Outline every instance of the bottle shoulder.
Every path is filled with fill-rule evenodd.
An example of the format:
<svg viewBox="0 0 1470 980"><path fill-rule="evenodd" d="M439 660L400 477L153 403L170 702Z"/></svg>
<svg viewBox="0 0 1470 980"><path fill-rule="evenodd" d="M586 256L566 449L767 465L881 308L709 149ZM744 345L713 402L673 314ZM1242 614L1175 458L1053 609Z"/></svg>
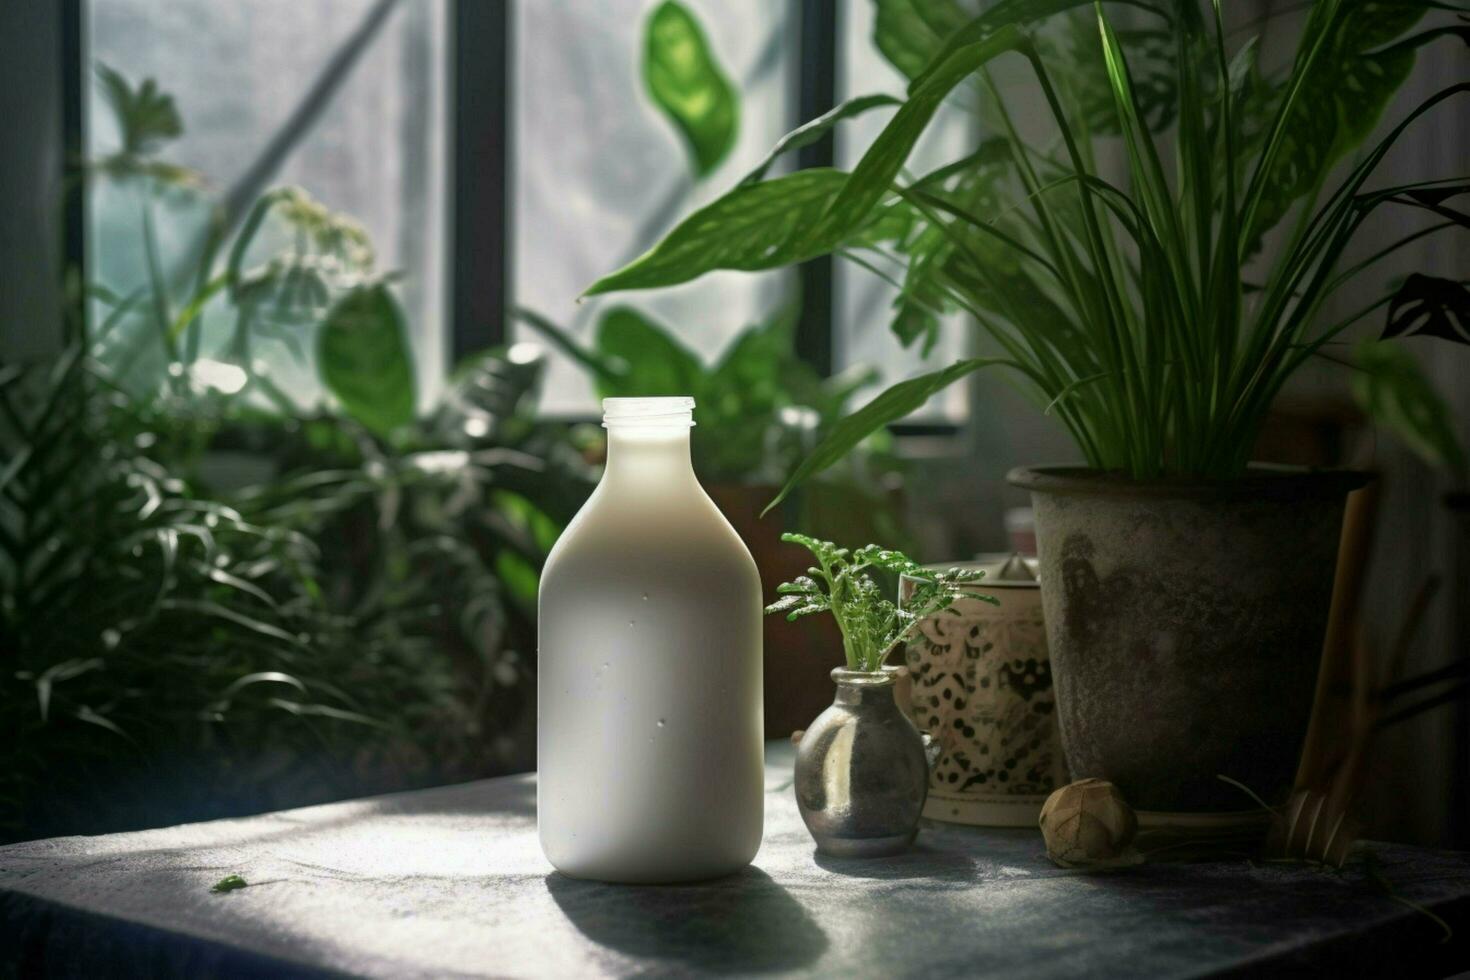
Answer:
<svg viewBox="0 0 1470 980"><path fill-rule="evenodd" d="M743 541L702 488L695 484L679 493L644 496L612 492L600 485L557 540L548 557L542 581L577 566L646 571L651 566L664 568L677 575L680 569L708 569L727 574L747 575L760 588L755 562Z"/></svg>

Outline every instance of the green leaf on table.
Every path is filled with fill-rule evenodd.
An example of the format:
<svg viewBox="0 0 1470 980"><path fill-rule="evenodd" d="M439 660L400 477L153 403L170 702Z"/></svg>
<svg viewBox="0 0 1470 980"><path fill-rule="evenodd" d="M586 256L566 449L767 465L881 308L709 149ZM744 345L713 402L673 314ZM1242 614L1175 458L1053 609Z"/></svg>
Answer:
<svg viewBox="0 0 1470 980"><path fill-rule="evenodd" d="M604 397L637 397L696 394L701 387L705 369L696 355L675 340L669 331L651 321L638 311L625 307L616 307L606 313L599 324L596 337L596 347L605 359L622 363L624 370L615 378L599 378L598 392Z"/></svg>
<svg viewBox="0 0 1470 980"><path fill-rule="evenodd" d="M1427 463L1451 470L1461 481L1467 477L1467 455L1457 435L1451 410L1433 388L1413 356L1396 344L1369 340L1357 346L1355 359L1358 369L1352 381L1353 396L1371 419L1391 431Z"/></svg>
<svg viewBox="0 0 1470 980"><path fill-rule="evenodd" d="M697 177L704 177L716 168L733 147L737 135L739 107L735 90L719 65L698 22L685 6L673 0L665 0L650 16L646 25L643 70L644 79L654 103L672 120L689 145Z"/></svg>
<svg viewBox="0 0 1470 980"><path fill-rule="evenodd" d="M1413 273L1409 275L1393 297L1388 308L1387 320L1382 339L1413 335L1431 336L1463 344L1470 344L1470 291L1465 282Z"/></svg>
<svg viewBox="0 0 1470 980"><path fill-rule="evenodd" d="M863 407L835 424L824 440L803 460L775 498L763 510L763 515L779 504L797 486L807 479L831 466L873 432L919 408L935 393L982 367L1009 364L1008 360L993 358L975 358L958 361L946 368L900 382L888 388Z"/></svg>
<svg viewBox="0 0 1470 980"><path fill-rule="evenodd" d="M755 271L774 268L808 259L828 251L821 244L802 240L804 231L814 224L845 183L847 173L819 167L751 185L741 185L685 219L649 251L623 268L596 281L584 292L587 296L623 290L656 288L689 281L716 269Z"/></svg>
<svg viewBox="0 0 1470 980"><path fill-rule="evenodd" d="M350 290L331 309L317 337L317 362L320 379L352 417L377 434L384 435L414 419L416 397L413 365L402 312L387 286L379 283Z"/></svg>
<svg viewBox="0 0 1470 980"><path fill-rule="evenodd" d="M248 883L243 877L237 874L232 874L223 878L212 886L210 890L215 893L223 893L247 887Z"/></svg>

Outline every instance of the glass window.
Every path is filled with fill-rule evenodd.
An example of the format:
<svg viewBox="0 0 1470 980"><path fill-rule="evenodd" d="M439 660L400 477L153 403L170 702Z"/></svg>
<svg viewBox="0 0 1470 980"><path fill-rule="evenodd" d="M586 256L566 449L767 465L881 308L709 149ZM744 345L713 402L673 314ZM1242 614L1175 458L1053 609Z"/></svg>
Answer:
<svg viewBox="0 0 1470 980"><path fill-rule="evenodd" d="M775 0L730 4L709 0L688 2L723 68L740 93L740 122L736 146L720 166L702 181L693 181L685 144L644 92L641 67L645 21L656 0L540 0L515 7L513 273L515 299L588 341L602 309L630 303L677 331L685 344L709 361L744 327L776 312L789 294L785 274L715 273L673 289L601 297L578 304L575 298L592 281L640 254L689 212L719 196L759 162L791 125L787 2ZM598 410L589 383L577 368L556 354L544 389L543 408L551 414L589 414Z"/></svg>
<svg viewBox="0 0 1470 980"><path fill-rule="evenodd" d="M89 13L91 62L111 67L136 84L150 77L175 100L185 131L164 153L169 161L194 169L208 181L204 194L174 193L152 202L161 271L174 283L195 263L209 205L237 190L276 144L285 150L260 187L297 184L328 208L360 221L374 242L377 268L401 272L398 290L410 327L422 401L431 396L444 372L444 208L447 6L439 0L253 0L246 4L199 0L90 0ZM102 180L90 194L89 259L93 280L122 294L147 281L138 188ZM293 395L313 399L320 393L305 352L266 339L253 350ZM117 148L118 133L100 85L90 84L87 155L96 158ZM282 138L289 123L334 63L360 42L361 53L295 138ZM232 320L217 301L206 308L202 346L205 353L227 341ZM119 329L148 329L145 316Z"/></svg>
<svg viewBox="0 0 1470 980"><path fill-rule="evenodd" d="M838 259L834 271L834 366L838 371L859 363L879 368L884 386L917 373L935 370L964 355L970 337L964 316L945 317L939 340L926 361L918 344L905 350L889 328L896 288L879 276L847 260ZM838 12L839 71L836 97L839 102L855 96L882 92L902 96L908 80L887 61L873 43L874 4L867 0L841 0ZM908 170L920 174L958 158L973 148L972 119L962 110L946 105L926 132L908 163ZM851 120L837 130L835 166L850 171L893 114L874 111ZM965 385L953 385L936 395L924 408L908 417L910 421L938 422L959 420L966 413ZM874 263L902 280L901 266L884 266L880 260ZM883 389L873 388L869 398Z"/></svg>

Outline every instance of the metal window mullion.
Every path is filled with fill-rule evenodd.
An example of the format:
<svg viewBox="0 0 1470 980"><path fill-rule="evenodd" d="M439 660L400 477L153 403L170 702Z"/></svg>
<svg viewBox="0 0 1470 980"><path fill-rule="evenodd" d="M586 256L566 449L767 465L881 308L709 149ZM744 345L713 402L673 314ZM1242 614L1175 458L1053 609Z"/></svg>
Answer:
<svg viewBox="0 0 1470 980"><path fill-rule="evenodd" d="M798 62L796 74L796 125L820 116L835 106L836 90L838 35L837 0L800 0L798 11ZM801 314L797 325L796 346L798 355L823 375L830 375L834 368L834 259L830 256L823 256L798 265L797 272L801 293ZM798 168L834 166L834 139L829 136L798 151Z"/></svg>
<svg viewBox="0 0 1470 980"><path fill-rule="evenodd" d="M510 0L453 3L453 64L450 152L452 170L450 320L450 347L453 361L506 340L505 312L511 303L511 121L510 100L512 5Z"/></svg>

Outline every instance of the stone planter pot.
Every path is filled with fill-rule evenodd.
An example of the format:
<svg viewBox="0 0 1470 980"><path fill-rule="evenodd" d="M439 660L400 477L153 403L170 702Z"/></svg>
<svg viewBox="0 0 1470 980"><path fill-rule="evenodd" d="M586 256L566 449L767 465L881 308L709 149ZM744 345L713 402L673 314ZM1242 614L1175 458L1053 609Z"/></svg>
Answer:
<svg viewBox="0 0 1470 980"><path fill-rule="evenodd" d="M1137 809L1180 813L1251 810L1246 795L1216 777L1236 779L1270 802L1282 801L1291 786L1309 719L1334 577L1345 495L1366 482L1367 475L1340 471L1309 472L1259 467L1232 481L1165 481L1141 483L1080 468L1045 467L1014 470L1009 481L1031 491L1036 517L1044 609L1063 748L1072 779L1098 777L1114 782Z"/></svg>

